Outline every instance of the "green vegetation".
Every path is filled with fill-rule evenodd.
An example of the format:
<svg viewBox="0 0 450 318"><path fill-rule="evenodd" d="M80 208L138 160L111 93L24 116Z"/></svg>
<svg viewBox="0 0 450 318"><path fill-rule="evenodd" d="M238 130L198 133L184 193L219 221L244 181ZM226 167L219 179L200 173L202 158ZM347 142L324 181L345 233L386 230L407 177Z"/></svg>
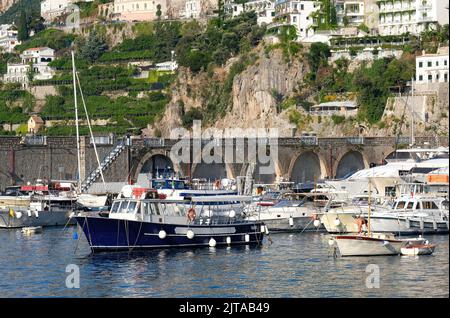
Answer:
<svg viewBox="0 0 450 318"><path fill-rule="evenodd" d="M32 0L20 0L14 4L5 12L0 16L0 24L10 24L14 22L18 23L22 11L25 11L28 16L40 14L40 1Z"/></svg>
<svg viewBox="0 0 450 318"><path fill-rule="evenodd" d="M125 39L122 43L115 47L109 52L104 53L100 58L100 61L105 62L146 59L151 60L156 63L170 60L172 56L171 51L174 51L177 44L181 36L181 22L157 22L153 24L141 24L139 35L133 39ZM148 26L148 30L144 30L146 26Z"/></svg>
<svg viewBox="0 0 450 318"><path fill-rule="evenodd" d="M233 19L226 20L222 22L217 18L211 19L208 23L204 32L200 32L200 28L196 28L195 25L190 25L189 32L185 29L183 31L185 35L179 41L176 46L176 50L177 60L180 65L188 67L194 72L198 72L201 70L207 70L209 64L222 65L231 57L241 53L247 52L259 43L265 32L265 28L257 26L256 21L256 14L253 12L246 12Z"/></svg>
<svg viewBox="0 0 450 318"><path fill-rule="evenodd" d="M27 92L20 89L20 86L13 84L7 84L5 89L0 91L0 124L6 124L4 123L13 124L21 123L28 120L28 116L26 111L28 111L32 102L32 98L31 94Z"/></svg>
<svg viewBox="0 0 450 318"><path fill-rule="evenodd" d="M68 34L60 30L54 29L47 29L38 33L30 39L24 42L20 45L16 46L15 50L21 52L27 49L35 47L49 47L55 50L61 50L69 47L75 39L75 36L72 34Z"/></svg>
<svg viewBox="0 0 450 318"><path fill-rule="evenodd" d="M407 81L409 81L414 74L415 70L415 63L414 56L406 53L400 60L394 59L379 59L374 61L371 66L364 64L358 69L351 74L348 70L349 61L342 59L336 61L334 66L330 66L326 62L329 50L325 44L313 44L308 55L308 60L311 68L311 72L307 77L307 85L316 92L320 102L329 101L331 95L333 100L345 93L354 92L360 106L357 120L375 123L379 121L383 113L387 99L390 95L392 91L403 91ZM335 124L342 122L340 118L332 118ZM327 101L324 97L328 97Z"/></svg>
<svg viewBox="0 0 450 318"><path fill-rule="evenodd" d="M337 16L336 9L334 3L330 0L320 0L320 5L317 11L312 13L311 16L315 23L315 30L331 30L337 28Z"/></svg>

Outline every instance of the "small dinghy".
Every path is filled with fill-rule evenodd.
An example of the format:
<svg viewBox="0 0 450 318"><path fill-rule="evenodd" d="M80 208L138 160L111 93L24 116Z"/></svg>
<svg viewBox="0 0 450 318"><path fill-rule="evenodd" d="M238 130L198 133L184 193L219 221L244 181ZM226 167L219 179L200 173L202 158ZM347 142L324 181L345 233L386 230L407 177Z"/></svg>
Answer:
<svg viewBox="0 0 450 318"><path fill-rule="evenodd" d="M436 245L434 244L411 244L401 248L401 254L404 255L408 255L412 256L419 255L430 255L434 252Z"/></svg>
<svg viewBox="0 0 450 318"><path fill-rule="evenodd" d="M26 227L22 228L22 233L26 235L28 235L40 233L42 232L42 226L36 226L34 227Z"/></svg>

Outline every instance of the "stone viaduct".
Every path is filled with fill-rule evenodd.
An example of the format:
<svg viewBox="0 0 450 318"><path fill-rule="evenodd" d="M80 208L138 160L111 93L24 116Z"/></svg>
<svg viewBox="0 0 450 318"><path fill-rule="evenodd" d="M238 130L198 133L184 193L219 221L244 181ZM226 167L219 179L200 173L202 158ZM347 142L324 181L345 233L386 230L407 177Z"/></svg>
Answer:
<svg viewBox="0 0 450 318"><path fill-rule="evenodd" d="M264 164L249 157L249 149L253 149L247 139L243 140L231 139L219 141L215 140L198 140L199 151L193 151L195 140L187 140L183 141L188 153L185 162L177 163L171 150L176 145L181 145L179 140L135 137L116 138L105 136L96 138L97 149L101 160L107 156L119 141L128 144L118 157L104 172L106 181L115 182L137 181L140 175L153 176L170 171L179 175L194 178L202 177L212 180L225 177L234 178L241 175L245 175L249 162L256 162L254 177L257 183L270 183L279 180L299 182L312 181L322 178L342 177L351 172L368 167L372 164L381 164L386 157L396 149L408 147L409 137L360 137L338 138L295 137L278 139L276 149L272 140L258 141L255 145L268 161ZM78 179L76 137L55 137L33 136L31 137L0 137L0 188L10 185L43 179ZM81 180L97 167L93 146L89 137L80 137ZM415 145L422 147L448 146L448 138L415 137ZM204 153L215 156L217 162L204 163ZM269 173L262 171L261 167L267 166L270 162L273 168ZM231 157L226 155L225 145L231 145ZM219 158L220 150L225 157L224 161Z"/></svg>

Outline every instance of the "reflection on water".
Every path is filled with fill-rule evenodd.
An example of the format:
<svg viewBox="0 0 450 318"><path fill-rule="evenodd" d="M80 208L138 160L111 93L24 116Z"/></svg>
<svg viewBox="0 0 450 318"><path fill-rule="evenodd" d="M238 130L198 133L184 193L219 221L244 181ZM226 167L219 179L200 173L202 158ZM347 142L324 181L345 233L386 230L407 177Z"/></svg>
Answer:
<svg viewBox="0 0 450 318"><path fill-rule="evenodd" d="M177 249L91 254L88 246L83 237L74 255L77 242L72 238L76 228L72 227L63 232L61 228L46 228L42 234L25 236L18 230L0 230L1 249L0 254L0 290L2 297L40 297L44 296L71 297L449 297L448 235L430 236L430 240L438 244L435 253L430 256L410 257L405 256L334 258L329 248L327 235L313 233L272 235L273 245L266 240L262 247L251 247L246 246L185 249ZM71 263L80 267L80 289L69 289L65 287L66 267ZM367 288L365 283L368 275L365 267L370 264L377 264L380 269L380 288Z"/></svg>

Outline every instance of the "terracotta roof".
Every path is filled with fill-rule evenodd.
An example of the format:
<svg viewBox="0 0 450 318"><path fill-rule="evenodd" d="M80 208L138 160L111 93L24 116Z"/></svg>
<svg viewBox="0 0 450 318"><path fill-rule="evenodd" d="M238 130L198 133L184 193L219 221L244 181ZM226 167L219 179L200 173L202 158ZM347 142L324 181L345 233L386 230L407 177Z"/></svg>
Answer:
<svg viewBox="0 0 450 318"><path fill-rule="evenodd" d="M36 123L44 123L43 119L39 116L33 115L29 118L32 118L35 122Z"/></svg>

